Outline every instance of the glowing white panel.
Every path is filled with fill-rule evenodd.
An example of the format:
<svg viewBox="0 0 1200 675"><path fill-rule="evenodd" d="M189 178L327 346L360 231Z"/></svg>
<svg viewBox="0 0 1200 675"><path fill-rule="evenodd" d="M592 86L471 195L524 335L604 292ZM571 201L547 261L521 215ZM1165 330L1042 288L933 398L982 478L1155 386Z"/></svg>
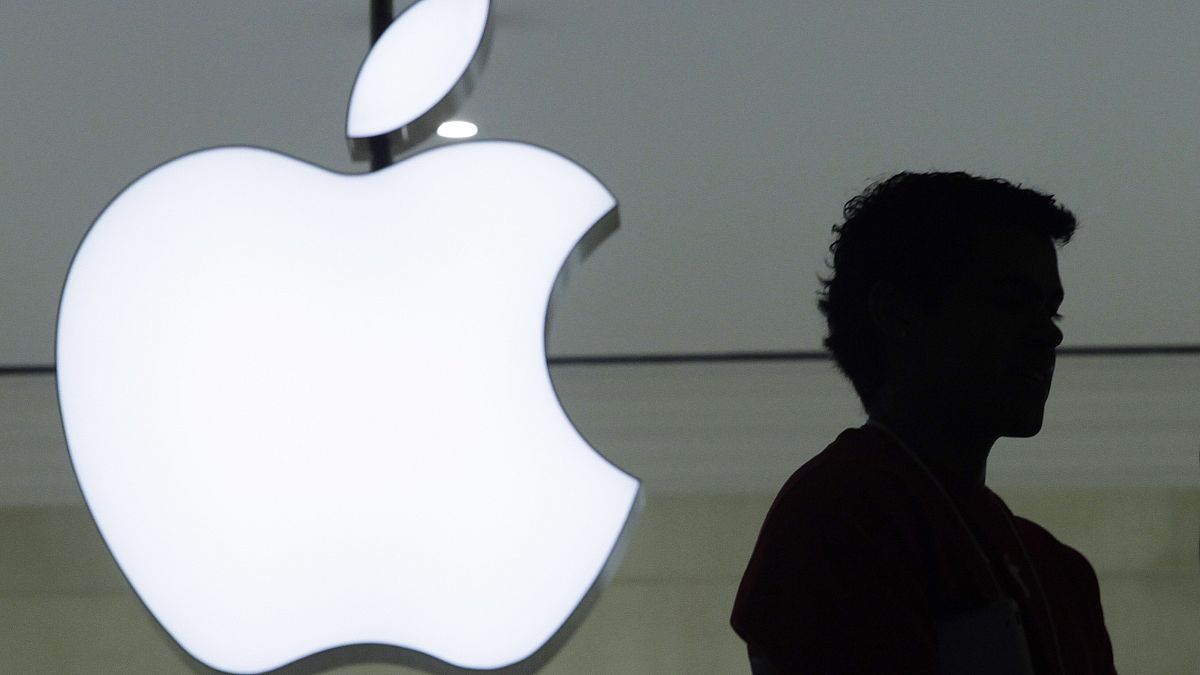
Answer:
<svg viewBox="0 0 1200 675"><path fill-rule="evenodd" d="M409 8L382 34L365 59L352 91L347 119L347 137L364 138L386 134L409 124L430 110L456 86L471 64L484 37L490 4L487 0L422 0Z"/></svg>
<svg viewBox="0 0 1200 675"><path fill-rule="evenodd" d="M237 673L261 672L337 646L373 642L408 647L464 668L495 669L527 658L559 629L604 569L637 498L640 483L599 456L576 431L559 405L549 377L543 340L548 300L561 266L598 221L614 216L615 198L586 170L552 151L513 142L471 141L428 150L374 174L340 175L260 148L232 147L201 151L164 164L131 185L104 210L77 252L63 290L57 336L58 387L67 442L83 494L113 555L145 605L182 647L209 666Z"/></svg>
<svg viewBox="0 0 1200 675"><path fill-rule="evenodd" d="M448 138L459 139L472 137L476 135L478 131L477 126L470 122L457 120L443 122L438 128L437 132L440 136Z"/></svg>

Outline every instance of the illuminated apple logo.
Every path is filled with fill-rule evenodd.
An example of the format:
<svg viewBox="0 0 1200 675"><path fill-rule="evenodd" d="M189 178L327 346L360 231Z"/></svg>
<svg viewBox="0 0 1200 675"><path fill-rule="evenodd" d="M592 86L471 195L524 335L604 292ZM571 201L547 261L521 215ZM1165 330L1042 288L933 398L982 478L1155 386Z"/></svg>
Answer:
<svg viewBox="0 0 1200 675"><path fill-rule="evenodd" d="M576 431L559 405L547 370L545 341L549 302L565 265L579 259L616 227L616 201L586 169L553 152L523 143L485 140L442 145L373 173L346 176L258 147L221 147L167 161L129 186L104 209L76 252L63 290L57 332L58 390L66 437L80 488L109 548L139 598L180 647L210 667L237 673L261 672L352 645L389 646L430 667L493 669L533 664L582 614L578 609L609 577L640 495L640 483L599 456ZM487 44L490 9L487 0L422 0L397 19L368 55L356 83L348 119L353 143L382 134L409 145L425 137L464 92ZM389 100L399 92L415 95L420 105Z"/></svg>

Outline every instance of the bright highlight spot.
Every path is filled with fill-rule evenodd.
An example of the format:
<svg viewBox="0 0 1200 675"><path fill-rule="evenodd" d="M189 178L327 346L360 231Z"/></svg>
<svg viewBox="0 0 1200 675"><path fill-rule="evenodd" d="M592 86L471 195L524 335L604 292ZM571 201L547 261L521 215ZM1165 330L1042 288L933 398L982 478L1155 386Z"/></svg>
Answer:
<svg viewBox="0 0 1200 675"><path fill-rule="evenodd" d="M453 120L442 123L438 128L437 134L442 137L454 139L470 138L474 136L478 133L478 129L476 125L470 122L458 120Z"/></svg>

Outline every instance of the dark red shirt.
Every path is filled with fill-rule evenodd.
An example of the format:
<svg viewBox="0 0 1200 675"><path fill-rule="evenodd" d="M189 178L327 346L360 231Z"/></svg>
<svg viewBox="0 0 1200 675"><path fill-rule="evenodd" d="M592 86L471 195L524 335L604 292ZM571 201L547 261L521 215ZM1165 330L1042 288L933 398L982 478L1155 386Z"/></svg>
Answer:
<svg viewBox="0 0 1200 675"><path fill-rule="evenodd" d="M784 673L938 673L938 622L1004 598L1016 600L1032 663L1038 675L1115 674L1110 640L1104 622L1096 574L1084 556L1033 522L1013 515L1000 497L986 487L962 497L948 495L912 454L883 430L866 426L848 430L790 477L770 508L737 595L730 623L751 649Z"/></svg>

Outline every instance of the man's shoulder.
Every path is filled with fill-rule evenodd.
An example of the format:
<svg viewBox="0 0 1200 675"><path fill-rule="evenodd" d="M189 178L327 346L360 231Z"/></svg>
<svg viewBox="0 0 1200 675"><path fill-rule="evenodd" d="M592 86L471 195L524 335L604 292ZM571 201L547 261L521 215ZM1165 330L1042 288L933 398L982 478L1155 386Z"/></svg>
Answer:
<svg viewBox="0 0 1200 675"><path fill-rule="evenodd" d="M1039 567L1067 578L1077 580L1081 578L1095 583L1096 577L1095 571L1089 560L1078 550L1060 540L1045 527L1029 518L1014 514L1007 504L999 495L995 495L998 502L1012 519L1014 527L1027 551Z"/></svg>
<svg viewBox="0 0 1200 675"><path fill-rule="evenodd" d="M844 431L824 449L799 467L786 481L777 495L769 517L795 519L813 515L819 522L833 524L829 516L834 514L873 518L902 518L920 499L920 487L900 457L886 447L882 438L869 429L850 428Z"/></svg>
<svg viewBox="0 0 1200 675"><path fill-rule="evenodd" d="M889 491L910 483L910 469L896 453L890 451L871 429L851 428L845 430L823 450L799 467L787 480L780 491L780 496L796 500L816 500L834 497L852 499L872 494L877 490Z"/></svg>
<svg viewBox="0 0 1200 675"><path fill-rule="evenodd" d="M1030 554L1043 564L1051 564L1066 571L1085 572L1094 576L1094 570L1091 564L1083 554L1073 547L1063 542L1043 526L1028 518L1012 514L1014 524Z"/></svg>

